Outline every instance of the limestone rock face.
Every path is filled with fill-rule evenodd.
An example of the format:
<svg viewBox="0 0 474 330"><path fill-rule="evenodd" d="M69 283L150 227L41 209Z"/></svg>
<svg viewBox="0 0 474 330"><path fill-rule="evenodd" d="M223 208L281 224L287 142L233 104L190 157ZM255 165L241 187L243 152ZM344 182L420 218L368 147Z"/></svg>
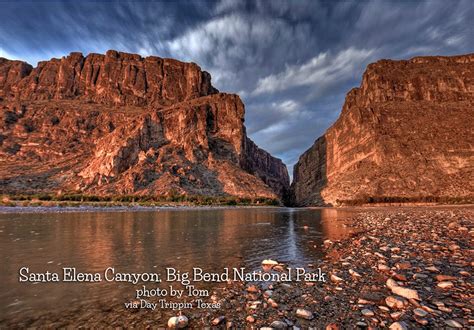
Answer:
<svg viewBox="0 0 474 330"><path fill-rule="evenodd" d="M0 57L0 97L4 96L4 93L8 95L11 91L11 86L15 84L30 73L32 69L32 66L24 62L18 61L11 61Z"/></svg>
<svg viewBox="0 0 474 330"><path fill-rule="evenodd" d="M24 100L66 99L71 98L81 99L114 105L167 105L219 92L211 86L211 77L207 72L203 72L196 64L179 62L173 59L164 59L152 56L143 59L140 55L123 53L111 50L104 55L100 54L89 54L86 58L80 53L71 53L68 57L41 62L13 89L14 94ZM19 67L14 70L19 72Z"/></svg>
<svg viewBox="0 0 474 330"><path fill-rule="evenodd" d="M359 201L394 201L399 200L420 201L450 198L472 199L474 192L473 180L474 148L473 122L474 114L474 54L461 56L445 57L420 57L405 61L382 60L369 65L363 77L360 88L355 88L348 93L340 117L300 158L294 169L294 178L292 186L292 198L296 205L323 205Z"/></svg>
<svg viewBox="0 0 474 330"><path fill-rule="evenodd" d="M246 135L244 123L244 106L238 96L218 92L211 84L211 77L195 64L154 57L143 58L138 55L108 51L106 55L73 53L69 56L40 63L35 69L23 62L0 59L0 188L7 193L44 192L75 192L108 195L118 194L157 195L177 194L194 195L281 198L288 192L289 180L286 168L283 163L255 145Z"/></svg>

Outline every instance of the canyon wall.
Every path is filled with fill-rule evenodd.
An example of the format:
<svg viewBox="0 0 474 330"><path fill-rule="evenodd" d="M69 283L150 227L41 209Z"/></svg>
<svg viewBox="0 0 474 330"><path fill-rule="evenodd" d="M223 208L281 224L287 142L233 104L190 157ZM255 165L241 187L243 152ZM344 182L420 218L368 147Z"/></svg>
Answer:
<svg viewBox="0 0 474 330"><path fill-rule="evenodd" d="M244 105L237 95L221 93L211 85L211 76L194 64L156 57L144 57L109 50L105 55L72 53L68 57L42 62L35 68L23 62L0 59L0 188L2 193L34 193L41 192L97 194L102 195L185 195L281 198L288 192L289 180L286 168L283 163L255 145L246 135L244 123Z"/></svg>
<svg viewBox="0 0 474 330"><path fill-rule="evenodd" d="M293 203L300 206L315 205L334 205L380 201L430 201L454 199L472 202L474 195L474 124L474 54L461 56L445 57L419 57L403 61L381 60L368 66L363 76L361 86L350 91L347 95L340 117L300 158L294 169L294 178L291 189Z"/></svg>

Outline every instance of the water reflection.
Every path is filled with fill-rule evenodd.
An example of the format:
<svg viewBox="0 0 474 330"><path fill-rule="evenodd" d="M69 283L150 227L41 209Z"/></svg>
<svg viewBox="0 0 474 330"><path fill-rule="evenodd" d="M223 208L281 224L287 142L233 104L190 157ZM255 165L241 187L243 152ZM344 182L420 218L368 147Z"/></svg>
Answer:
<svg viewBox="0 0 474 330"><path fill-rule="evenodd" d="M246 267L250 269L259 268L262 260L269 258L285 262L293 266L304 266L310 263L316 263L322 252L319 247L324 239L338 239L348 234L346 228L337 220L350 215L352 211L328 209L318 210L274 208L249 208L244 209L168 210L140 212L104 212L25 214L0 214L0 298L3 303L0 309L0 316L12 313L32 313L39 310L58 309L65 305L93 302L99 298L118 299L130 295L131 284L103 283L77 283L32 284L18 283L18 270L25 265L35 272L54 271L62 273L62 267L74 267L83 272L102 272L110 265L123 272L158 272L168 266L187 271L194 267L201 267L208 271L221 271L225 267Z"/></svg>

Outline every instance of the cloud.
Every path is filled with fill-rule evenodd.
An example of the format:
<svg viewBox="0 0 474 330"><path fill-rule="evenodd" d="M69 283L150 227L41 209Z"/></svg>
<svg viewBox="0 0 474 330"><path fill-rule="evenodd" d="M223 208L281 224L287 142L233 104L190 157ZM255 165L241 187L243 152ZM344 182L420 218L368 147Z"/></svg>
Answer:
<svg viewBox="0 0 474 330"><path fill-rule="evenodd" d="M220 0L222 1L216 3L216 5L214 9L215 14L223 14L231 12L238 10L241 10L245 8L245 2L240 0Z"/></svg>
<svg viewBox="0 0 474 330"><path fill-rule="evenodd" d="M252 130L251 137L254 141L258 141L259 146L273 154L283 159L287 165L290 176L292 173L294 165L303 151L309 148L316 138L322 135L326 129L335 119L337 115L334 111L339 105L337 104L325 109L321 106L318 111L312 111L301 107L296 114L290 115L283 114L281 117L276 116L273 111L269 111L256 118L254 114L248 114L253 126L256 125L262 126L262 129ZM258 121L266 118L266 126L260 125Z"/></svg>
<svg viewBox="0 0 474 330"><path fill-rule="evenodd" d="M257 86L253 93L255 95L266 93L273 93L287 90L292 88L304 86L310 86L315 90L325 91L329 87L350 79L354 79L354 72L359 72L361 67L365 66L369 59L373 57L375 51L351 47L333 56L328 52L321 53L311 59L307 62L301 65L293 65L289 66L282 72L259 79Z"/></svg>
<svg viewBox="0 0 474 330"><path fill-rule="evenodd" d="M251 113L247 114L248 119L246 122L249 134L254 134L260 132L271 133L277 131L281 122L293 120L297 120L300 116L304 114L305 110L299 102L291 99L287 99L280 102L260 103L252 104L254 103L249 103L246 107L251 109Z"/></svg>
<svg viewBox="0 0 474 330"><path fill-rule="evenodd" d="M6 58L12 60L18 59L17 57L9 53L0 47L0 57Z"/></svg>
<svg viewBox="0 0 474 330"><path fill-rule="evenodd" d="M305 41L310 33L310 24L303 22L294 25L281 18L275 17L262 17L255 14L234 13L216 17L191 28L185 33L167 42L167 48L175 57L198 63L211 73L218 88L230 91L236 91L240 90L249 91L249 84L254 84L260 76L274 72L276 66L280 66L286 61L294 61L311 52L311 48L315 41Z"/></svg>
<svg viewBox="0 0 474 330"><path fill-rule="evenodd" d="M446 45L451 46L457 46L461 45L464 41L464 36L462 35L457 35L459 36L454 36L448 37L445 41Z"/></svg>
<svg viewBox="0 0 474 330"><path fill-rule="evenodd" d="M145 55L171 56L163 46L167 41L181 34L191 26L202 21L212 8L202 1L195 2L177 1L172 3L151 1L75 1L63 1L43 2L19 1L2 3L0 13L0 44L4 50L15 53L34 64L39 60L49 59L51 55L64 55L72 51L80 51L86 54L93 52L104 52L109 49L114 49L131 52L139 52Z"/></svg>

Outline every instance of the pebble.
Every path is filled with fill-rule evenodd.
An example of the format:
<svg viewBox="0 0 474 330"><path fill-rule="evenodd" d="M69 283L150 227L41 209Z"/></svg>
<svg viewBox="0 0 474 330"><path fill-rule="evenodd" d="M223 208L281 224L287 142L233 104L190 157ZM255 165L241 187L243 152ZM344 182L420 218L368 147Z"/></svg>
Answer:
<svg viewBox="0 0 474 330"><path fill-rule="evenodd" d="M310 311L305 309L299 308L298 308L296 312L296 316L302 318L309 320L313 319L314 317L313 313Z"/></svg>
<svg viewBox="0 0 474 330"><path fill-rule="evenodd" d="M357 302L358 304L365 305L372 304L374 303L370 301L362 298L359 298Z"/></svg>
<svg viewBox="0 0 474 330"><path fill-rule="evenodd" d="M437 285L439 288L446 289L454 287L454 286L453 282L449 281L441 281L443 282L439 282Z"/></svg>
<svg viewBox="0 0 474 330"><path fill-rule="evenodd" d="M424 325L428 325L429 321L427 319L421 318L415 318L416 322L420 324L426 326Z"/></svg>
<svg viewBox="0 0 474 330"><path fill-rule="evenodd" d="M273 270L280 272L284 272L285 270L285 268L281 265L275 265L277 266L273 266Z"/></svg>
<svg viewBox="0 0 474 330"><path fill-rule="evenodd" d="M397 269L402 270L410 269L411 267L411 263L407 262L400 262L402 263L397 263L396 266Z"/></svg>
<svg viewBox="0 0 474 330"><path fill-rule="evenodd" d="M409 303L404 299L400 297L392 296L388 296L385 300L386 303L388 307L397 309L401 309L406 305Z"/></svg>
<svg viewBox="0 0 474 330"><path fill-rule="evenodd" d="M288 326L285 322L277 320L275 321L273 321L270 325L271 328L276 329L284 329L288 328Z"/></svg>
<svg viewBox="0 0 474 330"><path fill-rule="evenodd" d="M442 306L446 306L445 305L442 301L436 300L434 300L433 303L435 305L438 307Z"/></svg>
<svg viewBox="0 0 474 330"><path fill-rule="evenodd" d="M262 261L262 265L269 265L273 266L278 265L278 262L274 260L270 259L266 259Z"/></svg>
<svg viewBox="0 0 474 330"><path fill-rule="evenodd" d="M455 244L453 244L449 246L449 250L451 251L455 251L460 249L460 246Z"/></svg>
<svg viewBox="0 0 474 330"><path fill-rule="evenodd" d="M251 315L250 315L246 317L246 321L249 323L253 323L255 322L255 318Z"/></svg>
<svg viewBox="0 0 474 330"><path fill-rule="evenodd" d="M372 310L368 309L363 309L361 312L363 316L367 317L371 317L375 315L375 314Z"/></svg>
<svg viewBox="0 0 474 330"><path fill-rule="evenodd" d="M418 308L419 308L423 307L418 303L418 301L414 299L410 299L408 300L410 304Z"/></svg>
<svg viewBox="0 0 474 330"><path fill-rule="evenodd" d="M395 286L391 288L392 292L393 293L402 297L409 299L421 300L419 296L417 291L413 289L411 289L404 287L399 286Z"/></svg>
<svg viewBox="0 0 474 330"><path fill-rule="evenodd" d="M445 320L445 324L450 327L455 328L462 328L463 326L458 322L454 320Z"/></svg>
<svg viewBox="0 0 474 330"><path fill-rule="evenodd" d="M436 275L436 277L435 277L437 281L441 282L443 281L447 281L456 280L457 278L453 276L447 275Z"/></svg>
<svg viewBox="0 0 474 330"><path fill-rule="evenodd" d="M389 271L390 269L390 267L389 267L384 264L378 264L378 270L383 271Z"/></svg>
<svg viewBox="0 0 474 330"><path fill-rule="evenodd" d="M351 269L349 269L349 274L353 277L359 278L362 277L359 273Z"/></svg>
<svg viewBox="0 0 474 330"><path fill-rule="evenodd" d="M383 259L387 258L386 257L380 253L379 252L375 252L375 255L380 258Z"/></svg>
<svg viewBox="0 0 474 330"><path fill-rule="evenodd" d="M257 310L262 303L261 301L253 301L252 303L251 301L249 308L252 309Z"/></svg>
<svg viewBox="0 0 474 330"><path fill-rule="evenodd" d="M278 308L278 303L274 302L276 301L271 298L269 298L268 300L268 304L269 303L271 307L276 308Z"/></svg>
<svg viewBox="0 0 474 330"><path fill-rule="evenodd" d="M430 307L428 306L422 306L422 309L430 313L436 313L436 311Z"/></svg>
<svg viewBox="0 0 474 330"><path fill-rule="evenodd" d="M329 246L333 244L333 242L331 240L327 239L328 240L324 240L323 244L326 246Z"/></svg>
<svg viewBox="0 0 474 330"><path fill-rule="evenodd" d="M332 280L330 281L337 282L342 282L343 280L343 279L333 274L332 274L330 278Z"/></svg>
<svg viewBox="0 0 474 330"><path fill-rule="evenodd" d="M215 326L218 325L225 320L225 316L220 316L218 317L213 319L211 323L211 324Z"/></svg>
<svg viewBox="0 0 474 330"><path fill-rule="evenodd" d="M261 264L262 264L262 269L266 272L270 271L273 268L278 265L278 262L270 259L266 259L264 260L263 260Z"/></svg>
<svg viewBox="0 0 474 330"><path fill-rule="evenodd" d="M422 317L426 317L428 314L429 313L424 310L420 308L415 308L413 311L416 316Z"/></svg>
<svg viewBox="0 0 474 330"><path fill-rule="evenodd" d="M393 289L391 288L399 285L393 280L393 279L389 278L386 282L386 286L390 289Z"/></svg>
<svg viewBox="0 0 474 330"><path fill-rule="evenodd" d="M394 330L408 330L408 328L405 322L401 321L402 322L396 322L391 324L389 328L389 329Z"/></svg>
<svg viewBox="0 0 474 330"><path fill-rule="evenodd" d="M394 275L393 273L393 277L398 281L401 281L406 282L407 280L406 276L402 274L395 273Z"/></svg>
<svg viewBox="0 0 474 330"><path fill-rule="evenodd" d="M453 309L442 306L439 306L438 309L443 312L447 313L451 313L453 311L451 310Z"/></svg>
<svg viewBox="0 0 474 330"><path fill-rule="evenodd" d="M169 328L174 328L179 329L184 328L188 325L189 321L187 317L183 315L181 315L179 316L172 317L168 320L168 324L167 322Z"/></svg>
<svg viewBox="0 0 474 330"><path fill-rule="evenodd" d="M432 266L425 268L425 269L431 272L439 272L439 269L433 266Z"/></svg>
<svg viewBox="0 0 474 330"><path fill-rule="evenodd" d="M391 314L390 312L390 317L395 320L400 318L400 317L402 314L402 312L392 312Z"/></svg>
<svg viewBox="0 0 474 330"><path fill-rule="evenodd" d="M247 289L246 288L247 292L252 293L257 293L259 292L258 288L254 285L250 285Z"/></svg>

